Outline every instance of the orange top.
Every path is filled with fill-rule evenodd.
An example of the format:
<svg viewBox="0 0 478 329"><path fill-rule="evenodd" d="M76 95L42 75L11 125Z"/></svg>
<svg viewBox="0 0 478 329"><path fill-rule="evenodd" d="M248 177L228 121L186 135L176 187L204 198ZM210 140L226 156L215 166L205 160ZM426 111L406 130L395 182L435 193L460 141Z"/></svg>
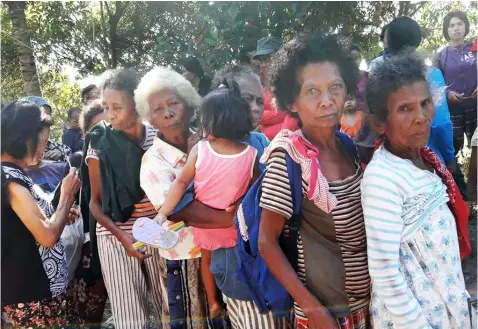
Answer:
<svg viewBox="0 0 478 329"><path fill-rule="evenodd" d="M347 125L346 121L345 114L343 114L341 120L340 125L341 123L341 128L340 130L354 140L356 139L361 128L362 124L362 111L358 110L356 112L356 121L354 125L352 126Z"/></svg>

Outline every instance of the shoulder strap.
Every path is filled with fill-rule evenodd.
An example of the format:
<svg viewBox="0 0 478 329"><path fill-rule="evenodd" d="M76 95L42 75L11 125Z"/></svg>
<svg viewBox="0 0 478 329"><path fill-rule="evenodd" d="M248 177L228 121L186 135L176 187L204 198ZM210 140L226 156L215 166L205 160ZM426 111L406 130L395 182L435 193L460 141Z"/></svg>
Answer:
<svg viewBox="0 0 478 329"><path fill-rule="evenodd" d="M302 176L300 164L293 161L286 151L286 163L292 195L293 207L293 214L288 223L289 229L289 235L287 239L285 239L285 245L283 250L292 267L296 270L298 269L298 254L297 243L300 225L300 212L302 197Z"/></svg>

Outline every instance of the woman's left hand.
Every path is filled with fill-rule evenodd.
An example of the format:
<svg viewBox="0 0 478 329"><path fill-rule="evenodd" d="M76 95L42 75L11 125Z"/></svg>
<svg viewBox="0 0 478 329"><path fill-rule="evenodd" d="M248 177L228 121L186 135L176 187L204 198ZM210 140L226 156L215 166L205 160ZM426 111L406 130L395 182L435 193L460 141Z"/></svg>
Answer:
<svg viewBox="0 0 478 329"><path fill-rule="evenodd" d="M70 208L69 214L68 217L67 225L69 225L74 224L79 217L80 215L80 210L76 208Z"/></svg>

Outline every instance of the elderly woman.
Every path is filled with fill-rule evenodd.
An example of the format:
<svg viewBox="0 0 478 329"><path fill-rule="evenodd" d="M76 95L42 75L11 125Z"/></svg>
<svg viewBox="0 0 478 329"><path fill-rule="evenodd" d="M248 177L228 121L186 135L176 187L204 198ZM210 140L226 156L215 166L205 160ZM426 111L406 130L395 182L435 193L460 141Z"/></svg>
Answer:
<svg viewBox="0 0 478 329"><path fill-rule="evenodd" d="M470 323L467 300L469 296L466 290L460 262L460 252L463 258L470 252L467 229L468 210L450 174L435 154L426 147L435 110L427 79L427 70L423 62L416 54L411 53L394 57L385 62L370 75L367 85L367 97L369 109L376 121L376 131L385 139L375 152L365 172L361 187L363 208L366 228L369 269L372 282L372 321L375 328L428 328L470 328Z"/></svg>
<svg viewBox="0 0 478 329"><path fill-rule="evenodd" d="M184 164L188 153L198 140L197 134L189 128L195 108L199 105L200 100L190 83L177 73L163 67L158 67L147 73L136 90L135 97L141 115L148 120L161 132L155 139L153 146L144 156L141 171L141 184L155 206L160 207L164 201L167 191ZM187 328L202 328L205 324L193 318L200 316L204 317L206 311L205 296L199 277L199 258L198 249L194 246L190 228L185 228L181 232L183 238L173 251L161 251L165 261L164 271L165 278L162 284L167 293L171 304L165 313L169 313L172 321L177 322L186 319ZM237 329L286 328L286 320L276 320L271 314L259 314L252 300L251 293L246 285L237 281L235 277L238 260L236 247L215 250L211 256L211 269L227 304L232 326ZM171 216L170 220L201 228L227 228L234 225L233 217L234 207L225 211L211 208L195 200L192 192L186 194L176 214ZM251 106L256 126L260 120L260 116L263 111L262 98L262 90L258 77L251 69L238 66L229 66L218 72L212 85L216 86L224 79L238 83L241 93ZM256 148L261 156L268 144L267 138L260 133L252 132L246 138L245 142ZM166 277L166 272L175 274Z"/></svg>
<svg viewBox="0 0 478 329"><path fill-rule="evenodd" d="M477 126L476 110L477 106L477 94L476 53L472 49L472 42L464 40L469 32L470 23L465 13L461 11L453 11L446 15L443 22L443 37L450 43L436 55L435 62L435 66L442 71L448 90L448 99L453 127L453 132L455 143L454 147L457 152L461 150L464 144L464 134L467 138L469 147L472 136Z"/></svg>
<svg viewBox="0 0 478 329"><path fill-rule="evenodd" d="M68 273L64 247L60 237L67 222L76 219L78 215L77 209L71 209L80 185L78 176L74 167L63 181L59 203L55 212L46 195L25 173L25 168L38 163L44 153L50 132L51 118L35 104L27 101L18 101L6 106L1 112L2 207L2 263L1 304L9 319L15 328L44 328L54 326L62 327L69 324L72 316L66 297L66 291L68 283Z"/></svg>
<svg viewBox="0 0 478 329"><path fill-rule="evenodd" d="M143 77L135 92L135 99L139 113L143 118L151 123L160 132L154 137L152 146L143 156L140 174L140 182L143 189L155 208L159 209L163 203L170 186L185 163L188 151L198 142L198 134L189 128L191 121L194 117L195 110L201 102L201 98L189 82L181 75L165 67L156 67ZM170 318L170 323L163 323L163 327L173 327L180 322L184 322L185 328L207 328L206 315L206 304L203 286L200 276L200 249L195 246L191 228L185 227L180 232L180 242L173 248L168 250L160 249L155 250L160 257L160 288L167 295L163 297L162 319Z"/></svg>
<svg viewBox="0 0 478 329"><path fill-rule="evenodd" d="M157 318L161 320L162 296L160 282L160 254L148 247L146 252L135 250L133 246L132 226L139 217L155 217L156 211L140 186L140 169L142 156L152 145L157 131L150 126L144 125L139 118L134 100L134 92L141 78L136 71L125 69L107 71L103 87L103 106L108 122L103 121L97 124L90 130L85 139L86 156L85 161L87 168L83 166L82 175L83 189L90 192L90 236L93 244L97 244L102 273L110 301L116 329L143 328L149 321L149 300L153 301L153 309Z"/></svg>
<svg viewBox="0 0 478 329"><path fill-rule="evenodd" d="M355 90L358 77L358 69L354 60L347 52L347 47L334 36L313 35L306 38L296 38L287 43L277 53L272 62L270 80L280 108L299 118L302 128L294 132L282 131L271 143L260 162L267 162L267 170L262 183L261 207L262 213L259 234L259 250L271 272L290 294L295 302L296 321L299 328L368 328L368 306L370 298L370 280L368 272L365 230L360 199L360 182L363 174L354 145L350 138L335 130L342 114L348 90ZM287 234L294 207L288 169L286 165L286 154L302 168L302 200L300 206L300 227L297 241L298 259L297 272L290 264L279 244L279 239L283 232Z"/></svg>

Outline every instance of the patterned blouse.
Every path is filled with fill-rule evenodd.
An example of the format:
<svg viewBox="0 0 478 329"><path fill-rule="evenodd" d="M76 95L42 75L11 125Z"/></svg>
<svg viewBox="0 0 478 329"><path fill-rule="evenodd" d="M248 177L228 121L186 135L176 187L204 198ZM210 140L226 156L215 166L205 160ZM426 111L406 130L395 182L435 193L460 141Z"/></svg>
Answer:
<svg viewBox="0 0 478 329"><path fill-rule="evenodd" d="M155 137L153 144L143 156L140 174L140 182L142 188L153 205L158 210L164 202L170 187L186 162L187 154L157 137ZM199 247L194 244L194 239L191 227L185 227L183 223L170 223L176 227L183 226L179 231L180 242L173 248L168 250L158 249L162 257L171 260L181 260L197 258L201 256Z"/></svg>

